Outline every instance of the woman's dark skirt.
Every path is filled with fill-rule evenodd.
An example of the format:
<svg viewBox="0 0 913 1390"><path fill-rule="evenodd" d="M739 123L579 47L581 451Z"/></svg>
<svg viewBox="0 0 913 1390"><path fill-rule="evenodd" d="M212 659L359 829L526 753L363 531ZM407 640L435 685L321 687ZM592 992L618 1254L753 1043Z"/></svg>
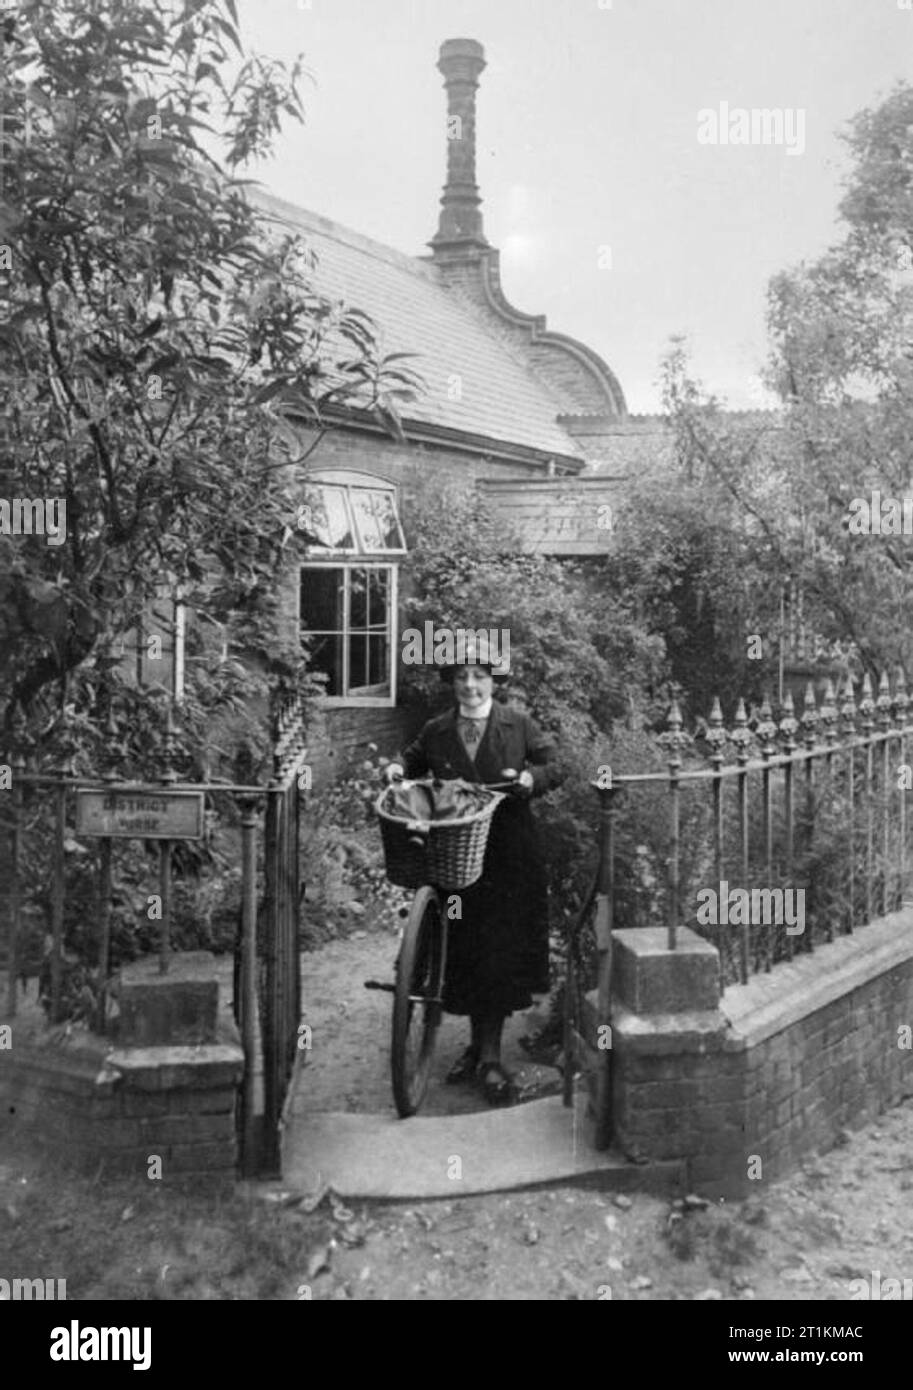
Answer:
<svg viewBox="0 0 913 1390"><path fill-rule="evenodd" d="M533 994L548 992L549 980L547 878L535 822L528 803L507 799L500 805L493 818L481 880L458 893L460 918L451 905L448 921L448 954L443 998L445 1011L458 1015L475 1014L505 1015L531 1007ZM444 903L452 902L453 894L446 894Z"/></svg>

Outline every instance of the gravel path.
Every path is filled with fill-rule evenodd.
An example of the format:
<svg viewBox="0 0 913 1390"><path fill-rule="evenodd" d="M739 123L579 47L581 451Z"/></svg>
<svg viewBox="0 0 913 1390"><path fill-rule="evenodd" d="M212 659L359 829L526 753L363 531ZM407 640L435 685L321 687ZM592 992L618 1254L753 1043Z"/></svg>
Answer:
<svg viewBox="0 0 913 1390"><path fill-rule="evenodd" d="M393 981L397 935L358 933L302 955L302 1018L312 1028L311 1046L298 1088L306 1106L318 1111L393 1112L390 1077L390 1034L392 1015L392 995L363 988L365 979ZM478 1109L485 1103L471 1087L445 1085L442 1078L468 1042L468 1020L444 1014L437 1041L432 1079L422 1115L454 1114ZM529 1096L560 1091L561 1075L555 1068L533 1065L518 1040L542 1027L546 1017L544 1000L542 1006L512 1016L505 1028L503 1060Z"/></svg>

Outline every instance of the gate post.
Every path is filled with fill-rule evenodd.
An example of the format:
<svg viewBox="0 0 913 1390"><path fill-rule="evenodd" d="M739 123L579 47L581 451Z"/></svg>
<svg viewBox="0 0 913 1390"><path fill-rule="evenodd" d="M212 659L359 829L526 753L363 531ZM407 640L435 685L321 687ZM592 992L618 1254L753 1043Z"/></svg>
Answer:
<svg viewBox="0 0 913 1390"><path fill-rule="evenodd" d="M603 1047L604 1035L600 1029L609 1025L614 905L615 798L617 787L600 788L600 839L599 872L594 930L597 952L597 989L596 993L597 1015L597 1065L595 1079L595 1148L601 1151L608 1148L612 1137L612 1069L611 1028L608 1034L609 1047Z"/></svg>
<svg viewBox="0 0 913 1390"><path fill-rule="evenodd" d="M720 1009L719 964L717 948L688 928L680 929L674 950L669 949L665 927L644 927L614 931L613 1013L614 1111L616 1143L633 1159L687 1159L692 1167L692 1182L700 1182L710 1154L715 1173L729 1164L735 1173L744 1155L748 1130L743 1057L727 1048L728 1020Z"/></svg>
<svg viewBox="0 0 913 1390"><path fill-rule="evenodd" d="M256 923L257 917L256 862L257 802L254 797L241 800L242 860L242 932L241 957L241 1029L244 1058L244 1073L242 1093L242 1145L241 1164L243 1176L252 1176L256 1170L257 1152L254 1106L256 1044L255 1039L255 1012L257 1005L256 976Z"/></svg>

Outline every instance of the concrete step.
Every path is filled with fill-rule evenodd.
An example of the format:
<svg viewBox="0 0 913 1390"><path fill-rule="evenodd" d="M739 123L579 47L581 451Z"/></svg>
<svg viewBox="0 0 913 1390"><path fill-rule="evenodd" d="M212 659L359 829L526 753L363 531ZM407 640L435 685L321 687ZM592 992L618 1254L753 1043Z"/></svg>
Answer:
<svg viewBox="0 0 913 1390"><path fill-rule="evenodd" d="M585 1097L579 1096L574 1107L566 1108L558 1096L510 1107L455 1115L398 1119L387 1115L313 1112L292 1107L282 1137L282 1188L306 1196L327 1182L341 1197L411 1200L446 1198L572 1182L614 1191L645 1190L664 1193L685 1189L684 1163L675 1162L636 1164L615 1152L596 1153L592 1143L592 1125L585 1115Z"/></svg>

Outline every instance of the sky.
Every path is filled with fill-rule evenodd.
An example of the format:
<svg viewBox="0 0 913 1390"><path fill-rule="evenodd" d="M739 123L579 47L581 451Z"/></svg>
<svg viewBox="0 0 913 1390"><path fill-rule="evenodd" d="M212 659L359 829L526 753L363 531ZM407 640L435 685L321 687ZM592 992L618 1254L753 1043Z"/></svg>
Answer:
<svg viewBox="0 0 913 1390"><path fill-rule="evenodd" d="M659 364L673 334L686 336L695 375L732 409L770 404L757 375L767 356L764 303L770 275L818 255L842 236L837 210L849 161L837 134L857 111L876 104L901 80L913 80L913 9L900 9L908 0L376 0L237 0L244 47L287 60L302 52L310 77L302 86L307 123L287 122L272 157L253 172L272 192L409 254L423 255L436 228L446 158L445 93L436 62L442 40L467 36L483 43L487 62L478 93L478 172L486 236L501 251L501 281L508 300L523 312L546 315L549 328L578 338L602 355L619 378L632 414L660 409ZM781 143L724 143L719 137L740 110L780 110L785 121Z"/></svg>

